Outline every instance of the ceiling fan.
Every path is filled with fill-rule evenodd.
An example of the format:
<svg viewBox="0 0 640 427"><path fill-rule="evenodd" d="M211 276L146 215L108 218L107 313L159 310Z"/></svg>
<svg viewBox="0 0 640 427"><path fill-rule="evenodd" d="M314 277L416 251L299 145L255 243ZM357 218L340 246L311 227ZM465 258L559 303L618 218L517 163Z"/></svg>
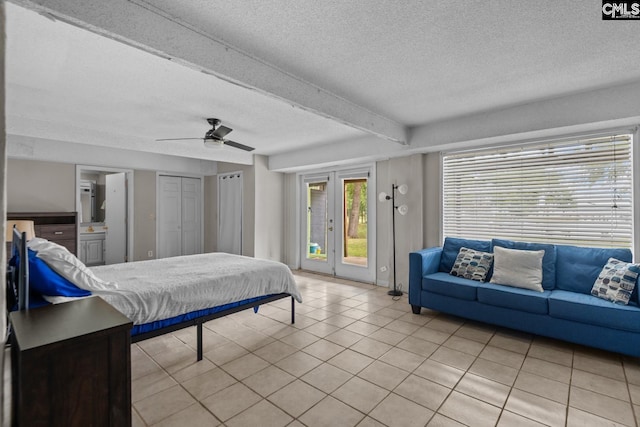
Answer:
<svg viewBox="0 0 640 427"><path fill-rule="evenodd" d="M196 138L180 138L160 139L156 139L156 141L168 141L187 140L202 139L205 145L218 147L224 145L225 145L247 151L253 151L255 148L223 138L234 129L232 129L222 125L220 120L215 118L208 118L207 122L213 127L206 132L204 137Z"/></svg>

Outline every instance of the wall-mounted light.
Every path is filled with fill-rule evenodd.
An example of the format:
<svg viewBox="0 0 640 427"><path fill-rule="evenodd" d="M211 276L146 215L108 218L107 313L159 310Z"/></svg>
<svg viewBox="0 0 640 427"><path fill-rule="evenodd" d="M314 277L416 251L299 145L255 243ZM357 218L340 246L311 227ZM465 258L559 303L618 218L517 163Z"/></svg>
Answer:
<svg viewBox="0 0 640 427"><path fill-rule="evenodd" d="M405 184L399 185L392 184L392 191L390 196L384 192L379 193L379 201L383 202L391 200L392 204L392 230L393 252L393 289L388 291L388 295L395 296L400 296L404 293L397 289L396 272L396 254L395 231L395 213L397 209L399 214L405 216L408 212L408 206L404 204L402 205L396 205L395 200L396 191L404 196L407 192L409 187Z"/></svg>

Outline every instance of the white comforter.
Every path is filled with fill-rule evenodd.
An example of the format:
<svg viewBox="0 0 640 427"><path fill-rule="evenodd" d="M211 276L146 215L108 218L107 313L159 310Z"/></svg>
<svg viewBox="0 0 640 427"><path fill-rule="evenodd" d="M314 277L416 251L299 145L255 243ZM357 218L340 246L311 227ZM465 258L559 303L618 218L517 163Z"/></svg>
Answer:
<svg viewBox="0 0 640 427"><path fill-rule="evenodd" d="M251 298L280 293L289 293L300 303L302 300L291 271L282 263L222 253L203 254L93 267L91 269L96 276L103 280L117 283L117 289L110 290L106 289L92 290L92 294L100 296L128 317L137 325L169 318L194 311L218 306Z"/></svg>

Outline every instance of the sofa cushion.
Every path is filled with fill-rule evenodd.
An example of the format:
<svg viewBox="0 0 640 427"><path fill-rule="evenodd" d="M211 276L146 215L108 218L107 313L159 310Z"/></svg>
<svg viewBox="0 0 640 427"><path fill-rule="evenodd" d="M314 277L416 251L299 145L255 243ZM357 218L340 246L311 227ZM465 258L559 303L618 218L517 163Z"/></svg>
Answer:
<svg viewBox="0 0 640 427"><path fill-rule="evenodd" d="M449 273L452 269L459 252L462 247L464 247L483 252L491 252L491 242L489 241L476 240L447 237L444 242L442 255L441 256L439 272Z"/></svg>
<svg viewBox="0 0 640 427"><path fill-rule="evenodd" d="M640 265L620 261L610 257L607 263L602 270L594 284L591 293L594 296L620 304L627 305L633 292L636 287L637 278L640 271Z"/></svg>
<svg viewBox="0 0 640 427"><path fill-rule="evenodd" d="M512 249L536 251L540 250L544 250L545 252L542 262L542 268L543 272L542 285L543 289L547 290L554 289L556 282L556 259L557 257L556 246L552 244L536 243L523 242L500 239L492 239L492 248L496 246Z"/></svg>
<svg viewBox="0 0 640 427"><path fill-rule="evenodd" d="M609 258L615 258L624 262L632 262L632 256L631 251L627 249L599 248L593 248L564 245L556 245L557 256L556 265L556 289L575 292L590 295L592 287Z"/></svg>
<svg viewBox="0 0 640 427"><path fill-rule="evenodd" d="M520 288L509 287L488 283L483 283L478 285L477 294L478 301L485 304L513 309L531 313L548 315L548 306L547 299L552 291L545 291L541 292Z"/></svg>
<svg viewBox="0 0 640 427"><path fill-rule="evenodd" d="M453 276L447 273L440 272L428 275L423 277L422 286L422 290L465 300L476 301L476 290L479 282L459 277Z"/></svg>
<svg viewBox="0 0 640 427"><path fill-rule="evenodd" d="M549 314L553 317L589 324L597 325L614 329L636 332L640 332L640 323L638 319L640 315L640 307L633 305L620 305L593 296L580 293L565 291L557 289L551 292L548 300L549 308Z"/></svg>
<svg viewBox="0 0 640 427"><path fill-rule="evenodd" d="M462 247L458 255L450 273L452 275L482 282L485 281L493 262L493 254L486 252L477 251L469 248Z"/></svg>
<svg viewBox="0 0 640 427"><path fill-rule="evenodd" d="M534 251L511 249L496 246L494 249L494 269L492 277L490 281L492 283L534 290L539 292L543 292L542 283L542 261L544 254L544 250Z"/></svg>

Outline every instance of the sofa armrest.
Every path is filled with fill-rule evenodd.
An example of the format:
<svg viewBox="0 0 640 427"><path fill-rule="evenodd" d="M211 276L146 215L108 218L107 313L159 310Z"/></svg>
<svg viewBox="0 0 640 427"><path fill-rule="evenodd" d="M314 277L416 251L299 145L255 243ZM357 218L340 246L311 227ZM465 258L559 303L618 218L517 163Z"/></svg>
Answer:
<svg viewBox="0 0 640 427"><path fill-rule="evenodd" d="M420 305L420 294L422 279L424 275L438 272L442 251L442 247L433 247L410 253L409 268L409 287L408 291L409 303L413 305Z"/></svg>

